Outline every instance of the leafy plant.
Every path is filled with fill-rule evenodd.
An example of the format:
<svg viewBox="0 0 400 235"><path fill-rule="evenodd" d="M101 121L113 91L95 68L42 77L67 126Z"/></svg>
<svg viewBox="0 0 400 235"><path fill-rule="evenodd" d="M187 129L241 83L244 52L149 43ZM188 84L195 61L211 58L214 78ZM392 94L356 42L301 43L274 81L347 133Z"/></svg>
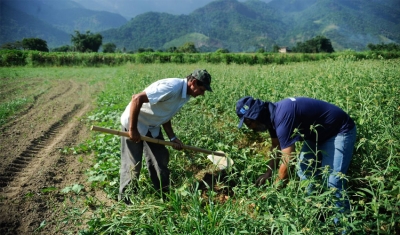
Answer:
<svg viewBox="0 0 400 235"><path fill-rule="evenodd" d="M354 234L394 234L400 230L399 178L400 160L399 90L400 74L399 59L391 59L372 53L355 53L350 51L333 58L313 54L297 56L303 62L287 63L298 59L288 56L274 57L265 52L249 60L256 61L281 59L273 64L256 64L252 66L234 62L228 64L217 62L223 60L239 61L243 57L238 54L202 54L210 63L177 64L171 63L136 64L132 63L117 67L79 68L74 67L40 68L0 68L0 77L23 77L31 79L37 77L61 77L96 84L103 84L103 90L97 94L96 108L86 119L88 125L95 125L120 130L119 117L129 102L133 93L141 92L146 86L161 78L172 77L185 77L196 68L206 68L212 76L213 92L189 101L172 120L175 133L185 144L212 150L222 150L236 162L228 172L217 172L209 169L210 163L204 154L191 151L177 151L170 149L171 188L166 200L154 191L145 166L139 178L137 192L130 187L127 197L132 205L116 201L119 185L120 149L120 137L94 132L90 139L74 148L79 155L92 154L96 160L86 173L91 185L90 190L104 190L108 197L116 200L106 207L80 185L72 185L63 189L71 203L75 203L78 197L84 197L85 208L70 207L64 210L66 221L72 221L78 225L87 224L80 232L85 234L247 234L335 234L341 229L349 229ZM236 101L247 94L263 100L276 101L291 96L306 96L320 99L336 104L350 114L357 124L357 139L352 162L347 177L349 187L347 191L351 204L351 212L338 217L336 209L332 205L335 199L331 191L315 179L300 182L294 171L290 174L290 182L284 187L267 183L259 189L253 185L260 174L264 173L271 157L269 137L267 133L253 133L245 128L237 129L238 119L235 113ZM83 215L88 208L92 209L90 218L86 220ZM314 193L308 194L309 183L315 184ZM333 218L340 218L340 227L333 223Z"/></svg>
<svg viewBox="0 0 400 235"><path fill-rule="evenodd" d="M192 99L172 120L177 135L186 144L203 148L225 151L236 163L225 175L206 174L199 178L202 169L207 169L208 162L202 154L186 151L180 152L171 150L171 191L168 195L168 201L161 203L158 194L154 193L145 168L139 179L139 191L128 198L134 206L119 204L104 214L99 214L90 223L89 233L104 231L115 233L133 232L139 233L186 234L254 233L261 234L331 234L341 229L356 232L387 233L399 230L398 175L394 173L399 169L398 143L399 131L397 120L393 119L399 104L395 94L400 92L396 85L400 80L398 68L394 64L399 61L383 60L361 60L351 55L345 55L335 60L282 65L257 66L201 64L194 67L206 67L213 76L213 93L201 98ZM290 175L290 182L285 188L268 184L260 188L253 186L257 177L265 171L270 157L268 134L254 134L247 130L237 130L237 120L234 110L235 102L246 94L266 100L275 101L292 96L307 96L332 102L347 111L357 123L358 138L351 168L348 177L350 187L347 191L351 202L351 212L338 217L337 211L333 203L336 199L333 192L315 180L300 182L294 172ZM154 64L141 67L133 66L136 73L141 73L142 77L154 77L144 82L135 76L124 80L110 80L108 90L100 95L99 102L112 105L101 106L90 118L93 124L119 129L117 114L122 112L132 93L138 92L157 78L187 74L187 68L179 65L167 67ZM110 197L115 198L118 191L119 139L102 134L95 134L93 141L98 157L98 162L90 171L90 179L105 188ZM315 184L314 194L308 195L308 183ZM340 227L335 226L333 218L340 218ZM126 99L121 97L121 90L126 91ZM134 218L141 218L135 223L130 223Z"/></svg>
<svg viewBox="0 0 400 235"><path fill-rule="evenodd" d="M75 185L66 187L60 191L63 193L67 193L66 194L70 192L75 192L73 193L79 194L82 190L83 188L84 190L84 186L79 184L73 184Z"/></svg>

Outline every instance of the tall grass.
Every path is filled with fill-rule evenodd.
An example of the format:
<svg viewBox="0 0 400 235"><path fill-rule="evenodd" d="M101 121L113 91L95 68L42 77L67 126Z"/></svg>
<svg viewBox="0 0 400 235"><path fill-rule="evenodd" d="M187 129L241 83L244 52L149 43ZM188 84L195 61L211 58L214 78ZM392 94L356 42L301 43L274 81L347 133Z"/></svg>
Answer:
<svg viewBox="0 0 400 235"><path fill-rule="evenodd" d="M119 117L133 94L141 91L152 82L165 77L184 77L196 68L206 68L213 77L212 86L214 91L202 97L190 100L172 120L175 132L185 144L213 150L222 150L236 162L228 172L209 172L202 176L203 169L209 169L210 164L203 153L170 150L171 190L165 201L153 190L145 167L139 179L139 191L128 197L133 204L128 206L115 200L119 185L119 137L95 133L92 139L75 150L81 155L88 151L96 154L96 163L88 172L88 178L94 189L105 191L115 202L111 207L99 206L93 212L82 234L335 234L343 228L354 234L394 234L400 230L400 147L399 143L400 73L399 60L360 60L351 56L343 56L337 60L329 59L317 62L305 62L283 65L259 65L215 64L197 63L184 65L172 64L132 64L111 68L98 68L90 71L96 74L96 81L104 83L104 90L97 96L98 109L88 116L88 125L96 125L116 129L120 128ZM255 187L254 183L258 176L265 172L270 156L269 148L270 144L268 133L255 134L245 128L237 129L238 120L235 113L235 102L246 94L265 100L274 101L293 96L307 96L331 102L343 108L356 121L358 133L353 160L347 177L349 187L347 191L351 202L351 212L340 217L340 227L331 222L338 213L331 203L334 198L333 192L325 188L324 184L316 184L316 193L308 195L307 182L300 182L293 172L290 177L290 183L285 187L267 184L259 188Z"/></svg>
<svg viewBox="0 0 400 235"><path fill-rule="evenodd" d="M234 168L226 174L211 174L206 178L195 178L199 170L208 168L209 164L203 154L186 151L182 152L171 150L171 179L172 189L165 203L153 190L145 169L139 180L140 191L130 197L132 207L116 202L114 207L105 209L106 213L95 213L88 224L87 234L105 233L162 234L334 234L344 228L356 234L392 234L399 230L400 214L400 187L398 171L400 166L399 127L399 85L400 77L399 60L359 60L345 56L338 60L280 65L258 66L197 64L185 65L131 65L120 67L120 76L108 81L106 91L98 97L99 110L89 117L91 123L117 129L119 128L119 116L133 93L139 92L152 82L165 77L184 77L194 69L201 67L206 68L213 77L213 93L207 93L205 97L193 99L177 114L172 121L176 133L186 144L214 150L222 150L235 160ZM254 186L255 179L265 171L270 154L268 150L269 143L268 134L255 134L247 130L238 130L234 103L245 94L266 100L275 101L292 96L306 96L321 99L338 105L351 115L357 124L358 134L354 156L348 176L349 184L348 194L351 200L351 213L342 216L339 228L332 221L337 213L330 203L334 198L333 193L317 183L316 193L308 196L306 183L299 183L296 175L292 173L290 183L284 188L268 184L260 188ZM98 154L98 163L89 173L93 178L103 176L100 180L92 180L93 186L105 187L110 196L115 199L118 187L119 143L117 136L94 135L90 145ZM101 169L114 169L109 172Z"/></svg>

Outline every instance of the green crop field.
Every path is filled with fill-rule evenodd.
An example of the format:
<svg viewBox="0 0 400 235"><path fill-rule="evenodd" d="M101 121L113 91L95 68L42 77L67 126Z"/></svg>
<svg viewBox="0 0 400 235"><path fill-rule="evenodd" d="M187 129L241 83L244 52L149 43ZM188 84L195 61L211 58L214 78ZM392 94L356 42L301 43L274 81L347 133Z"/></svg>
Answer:
<svg viewBox="0 0 400 235"><path fill-rule="evenodd" d="M193 69L206 68L212 76L213 93L206 93L204 97L192 98L171 121L177 135L185 144L207 149L223 151L236 162L228 172L214 172L205 154L188 151L177 151L170 148L171 190L164 202L153 189L145 168L139 180L140 191L131 195L132 206L115 200L112 206L105 206L97 199L90 196L80 197L88 206L97 205L88 220L83 220L75 208L66 208L63 222L83 224L82 234L335 234L344 228L354 234L395 234L400 232L400 74L400 59L359 60L349 55L340 58L314 62L303 62L280 65L275 64L265 65L208 64L204 63L186 64L129 64L116 67L84 68L6 68L9 73L16 77L52 77L85 80L104 83L103 90L98 93L96 110L87 116L87 126L95 125L120 130L119 117L133 94L141 91L149 84L159 79L169 77L186 77ZM358 134L352 163L348 175L348 192L351 202L351 213L342 216L340 227L336 227L332 221L338 211L329 203L334 194L322 185L317 185L317 194L307 195L306 184L300 183L295 173L290 176L291 182L284 188L267 184L259 189L253 185L259 175L265 172L269 157L269 135L265 133L253 133L245 128L237 129L238 119L235 113L236 101L247 94L263 100L276 101L287 97L304 96L320 99L336 104L350 114L357 124ZM80 155L95 154L97 160L86 173L93 190L104 190L110 198L116 199L119 185L119 137L100 133L95 133L84 144L63 150ZM24 102L15 100L16 108ZM73 195L73 190L63 190Z"/></svg>

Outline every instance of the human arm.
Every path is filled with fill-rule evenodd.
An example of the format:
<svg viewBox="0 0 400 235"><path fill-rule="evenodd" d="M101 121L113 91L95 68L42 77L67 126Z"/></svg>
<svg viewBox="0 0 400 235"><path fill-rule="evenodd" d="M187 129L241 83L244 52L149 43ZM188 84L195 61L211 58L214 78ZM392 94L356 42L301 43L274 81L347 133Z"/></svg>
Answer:
<svg viewBox="0 0 400 235"><path fill-rule="evenodd" d="M279 183L283 179L287 184L289 163L295 151L295 145L293 144L288 147L284 149L281 150L280 153L276 152L276 154L275 158L271 159L269 162L268 168L266 173L262 175L257 179L256 184L258 186L265 184L265 181L271 178L273 174L273 171L276 170L279 161L281 161L281 165L279 166L277 178L275 179L275 183ZM280 148L279 142L277 138L272 138L272 144L271 151L277 150L281 149Z"/></svg>
<svg viewBox="0 0 400 235"><path fill-rule="evenodd" d="M167 134L169 139L174 143L173 148L177 150L182 150L183 148L183 144L180 139L176 137L172 128L171 120L169 120L169 121L163 124L163 128L166 133Z"/></svg>
<svg viewBox="0 0 400 235"><path fill-rule="evenodd" d="M265 184L266 180L270 179L272 176L273 171L275 170L278 163L280 159L280 153L277 151L275 150L280 150L280 146L278 138L271 138L271 142L272 144L270 150L275 156L272 157L272 159L270 159L266 173L260 176L256 181L256 185L259 186Z"/></svg>
<svg viewBox="0 0 400 235"><path fill-rule="evenodd" d="M130 140L137 143L141 140L139 131L138 130L137 126L139 113L143 103L147 103L150 101L149 100L146 93L144 92L140 92L142 93L134 94L132 97L130 109L129 130L129 134Z"/></svg>
<svg viewBox="0 0 400 235"><path fill-rule="evenodd" d="M288 169L290 166L290 161L292 158L295 151L295 144L293 144L288 147L283 149L282 150L282 160L281 164L279 168L278 175L275 181L275 183L277 183L283 180L286 184L288 181Z"/></svg>

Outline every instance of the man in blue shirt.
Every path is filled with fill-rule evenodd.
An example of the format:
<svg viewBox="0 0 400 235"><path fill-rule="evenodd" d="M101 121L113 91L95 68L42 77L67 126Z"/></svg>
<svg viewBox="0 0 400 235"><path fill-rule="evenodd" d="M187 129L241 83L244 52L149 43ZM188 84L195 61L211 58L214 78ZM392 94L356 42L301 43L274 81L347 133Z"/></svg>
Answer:
<svg viewBox="0 0 400 235"><path fill-rule="evenodd" d="M236 112L240 120L239 129L244 124L249 128L255 131L269 131L272 142L271 150L278 149L281 154L275 158L269 161L269 166L266 172L257 179L256 184L261 186L267 180L272 177L272 173L277 167L279 160L282 159L275 181L287 181L288 175L289 162L295 152L295 141L304 141L299 158L299 165L298 174L301 180L321 175L321 169L328 167L329 171L329 176L327 180L328 187L336 188L336 197L342 199L342 191L346 186L346 181L341 174L346 174L349 167L356 138L356 127L354 122L348 114L338 107L325 101L305 97L287 98L275 103L267 102L248 96L240 99L237 103L236 108ZM343 201L339 200L336 205L344 209L350 209L349 202L347 199Z"/></svg>

